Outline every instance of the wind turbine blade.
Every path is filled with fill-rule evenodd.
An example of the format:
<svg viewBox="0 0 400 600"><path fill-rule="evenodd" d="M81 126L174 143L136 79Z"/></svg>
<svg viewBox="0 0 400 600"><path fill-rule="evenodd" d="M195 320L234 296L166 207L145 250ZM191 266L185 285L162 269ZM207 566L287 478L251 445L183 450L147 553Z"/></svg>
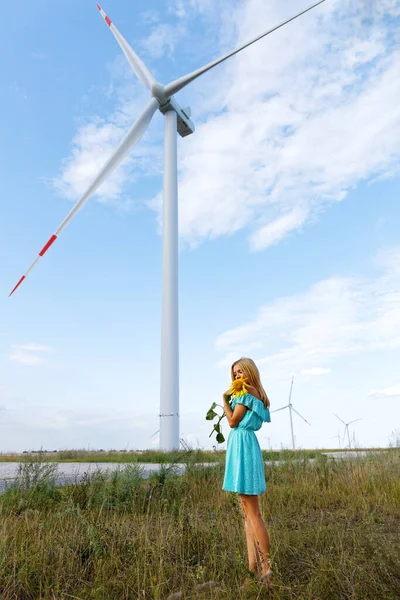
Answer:
<svg viewBox="0 0 400 600"><path fill-rule="evenodd" d="M290 407L288 406L290 405L287 405L278 409L274 409L276 410L271 411L271 413L281 411L279 410L283 410Z"/></svg>
<svg viewBox="0 0 400 600"><path fill-rule="evenodd" d="M19 281L9 295L11 296L27 276L40 259L59 236L76 214L96 191L105 180L123 160L136 143L141 139L147 128L153 115L160 105L156 98L151 98L144 110L132 126L118 147L105 164L86 192L74 206L68 214L54 234L50 238L26 272Z"/></svg>
<svg viewBox="0 0 400 600"><path fill-rule="evenodd" d="M346 424L339 416L334 413L333 413L345 426Z"/></svg>
<svg viewBox="0 0 400 600"><path fill-rule="evenodd" d="M292 377L290 389L288 404L291 405L291 399L293 386L294 378L294 374Z"/></svg>
<svg viewBox="0 0 400 600"><path fill-rule="evenodd" d="M96 5L106 23L110 29L119 45L124 53L130 65L140 81L150 89L152 85L156 82L156 80L150 71L128 43L109 18L97 2Z"/></svg>
<svg viewBox="0 0 400 600"><path fill-rule="evenodd" d="M292 404L292 410L301 418L308 424L311 426L311 424L303 417L300 414L293 406Z"/></svg>
<svg viewBox="0 0 400 600"><path fill-rule="evenodd" d="M173 95L197 78L208 71L244 49L290 22L324 2L326 0L321 0L292 17L277 25L247 42L238 48L194 71L170 83L165 86L165 93L169 96Z"/></svg>
<svg viewBox="0 0 400 600"><path fill-rule="evenodd" d="M352 421L347 424L349 425L360 420L363 420L360 418L357 419Z"/></svg>

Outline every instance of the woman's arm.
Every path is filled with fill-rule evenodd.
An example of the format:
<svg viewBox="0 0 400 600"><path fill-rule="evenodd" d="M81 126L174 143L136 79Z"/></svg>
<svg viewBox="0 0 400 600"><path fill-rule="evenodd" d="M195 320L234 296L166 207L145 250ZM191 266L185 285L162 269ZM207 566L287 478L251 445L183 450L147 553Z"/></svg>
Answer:
<svg viewBox="0 0 400 600"><path fill-rule="evenodd" d="M247 407L241 404L236 404L233 412L228 402L228 398L224 393L223 397L224 401L224 408L228 423L231 428L235 428L243 418L247 410Z"/></svg>

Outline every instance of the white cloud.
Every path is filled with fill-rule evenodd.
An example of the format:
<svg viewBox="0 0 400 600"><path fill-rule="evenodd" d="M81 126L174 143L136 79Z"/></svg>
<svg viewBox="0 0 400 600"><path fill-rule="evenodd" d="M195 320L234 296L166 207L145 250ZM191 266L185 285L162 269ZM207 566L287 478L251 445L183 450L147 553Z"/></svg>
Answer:
<svg viewBox="0 0 400 600"><path fill-rule="evenodd" d="M43 359L39 356L33 354L22 352L14 351L9 354L9 358L11 361L19 363L24 365L35 366L39 365L43 363Z"/></svg>
<svg viewBox="0 0 400 600"><path fill-rule="evenodd" d="M267 246L273 245L277 243L295 229L300 227L306 220L308 215L307 210L303 207L298 206L289 212L277 218L271 222L261 227L251 235L251 247L255 250L260 250Z"/></svg>
<svg viewBox="0 0 400 600"><path fill-rule="evenodd" d="M52 350L50 346L42 345L34 343L25 343L27 344L14 345L13 347L20 350L30 352L45 352L50 351Z"/></svg>
<svg viewBox="0 0 400 600"><path fill-rule="evenodd" d="M392 43L390 27L384 19L384 9L395 11L393 3L375 7L375 23L361 27L361 8L354 9L350 3L331 2L318 8L235 57L196 83L198 103L193 112L203 111L203 124L197 127L196 133L184 142L180 178L180 234L193 245L205 239L230 234L244 228L250 229L250 248L259 250L276 243L291 232L303 227L331 204L344 199L349 189L361 181L380 175L392 175L400 157L400 109L397 99L400 95L400 53ZM278 23L290 13L285 3L250 0L240 10L231 12L239 38L232 41L232 47L260 32L261 23ZM295 12L301 5L291 2L290 12Z"/></svg>
<svg viewBox="0 0 400 600"><path fill-rule="evenodd" d="M313 367L305 369L301 369L300 373L301 375L305 375L316 376L326 374L330 372L330 369L318 367Z"/></svg>
<svg viewBox="0 0 400 600"><path fill-rule="evenodd" d="M84 193L103 165L118 145L123 133L122 129L114 123L107 123L96 117L92 122L80 128L72 141L72 148L71 155L64 161L62 169L61 176L53 180L54 187L60 194L71 200L75 200ZM125 161L99 189L97 194L101 199L114 200L118 199L129 169L129 162Z"/></svg>
<svg viewBox="0 0 400 600"><path fill-rule="evenodd" d="M166 54L170 56L173 52L179 40L184 36L186 29L181 26L174 26L170 24L157 24L153 29L150 35L144 39L141 40L141 45L149 57L158 58Z"/></svg>
<svg viewBox="0 0 400 600"><path fill-rule="evenodd" d="M368 396L374 398L379 399L395 397L400 397L400 384L398 384L382 389L375 389L371 390L368 394Z"/></svg>
<svg viewBox="0 0 400 600"><path fill-rule="evenodd" d="M175 1L171 4L170 11L176 15L179 19L190 18L194 13L199 14L207 13L221 7L224 3L219 0L173 0Z"/></svg>
<svg viewBox="0 0 400 600"><path fill-rule="evenodd" d="M141 19L143 23L147 24L151 24L158 23L160 19L160 15L158 11L154 10L149 10L141 13Z"/></svg>
<svg viewBox="0 0 400 600"><path fill-rule="evenodd" d="M45 362L43 358L40 353L53 351L51 347L34 343L25 343L27 344L13 345L12 350L8 356L9 360L25 365L30 366L35 366L43 364Z"/></svg>
<svg viewBox="0 0 400 600"><path fill-rule="evenodd" d="M256 342L262 346L258 351L258 364L277 374L300 371L304 374L316 374L315 361L319 362L318 370L328 372L333 360L346 355L376 350L400 348L400 247L380 255L376 262L381 270L380 275L372 279L362 278L331 278L317 282L302 293L277 299L259 308L256 317L249 322L221 334L216 341L217 348L223 355L222 363L227 364L237 355L246 355Z"/></svg>

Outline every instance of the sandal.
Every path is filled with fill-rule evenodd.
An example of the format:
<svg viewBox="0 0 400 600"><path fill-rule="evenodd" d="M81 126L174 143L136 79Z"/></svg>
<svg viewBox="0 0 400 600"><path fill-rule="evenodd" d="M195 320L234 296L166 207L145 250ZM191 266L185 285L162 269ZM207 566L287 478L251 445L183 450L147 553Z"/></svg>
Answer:
<svg viewBox="0 0 400 600"><path fill-rule="evenodd" d="M267 572L260 576L260 582L267 587L269 587L271 586L273 581L274 575L274 574L270 567Z"/></svg>

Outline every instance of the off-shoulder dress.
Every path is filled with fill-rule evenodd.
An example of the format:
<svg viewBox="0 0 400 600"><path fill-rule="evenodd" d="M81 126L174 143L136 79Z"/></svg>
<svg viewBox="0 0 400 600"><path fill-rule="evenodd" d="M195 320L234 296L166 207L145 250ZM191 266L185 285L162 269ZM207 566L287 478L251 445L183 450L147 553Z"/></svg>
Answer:
<svg viewBox="0 0 400 600"><path fill-rule="evenodd" d="M260 446L255 431L259 430L264 422L270 422L270 412L259 399L248 393L233 399L231 406L233 411L237 404L243 404L248 409L237 427L231 429L227 442L225 472L223 490L249 495L258 495L266 492L266 484L264 472L264 465Z"/></svg>

